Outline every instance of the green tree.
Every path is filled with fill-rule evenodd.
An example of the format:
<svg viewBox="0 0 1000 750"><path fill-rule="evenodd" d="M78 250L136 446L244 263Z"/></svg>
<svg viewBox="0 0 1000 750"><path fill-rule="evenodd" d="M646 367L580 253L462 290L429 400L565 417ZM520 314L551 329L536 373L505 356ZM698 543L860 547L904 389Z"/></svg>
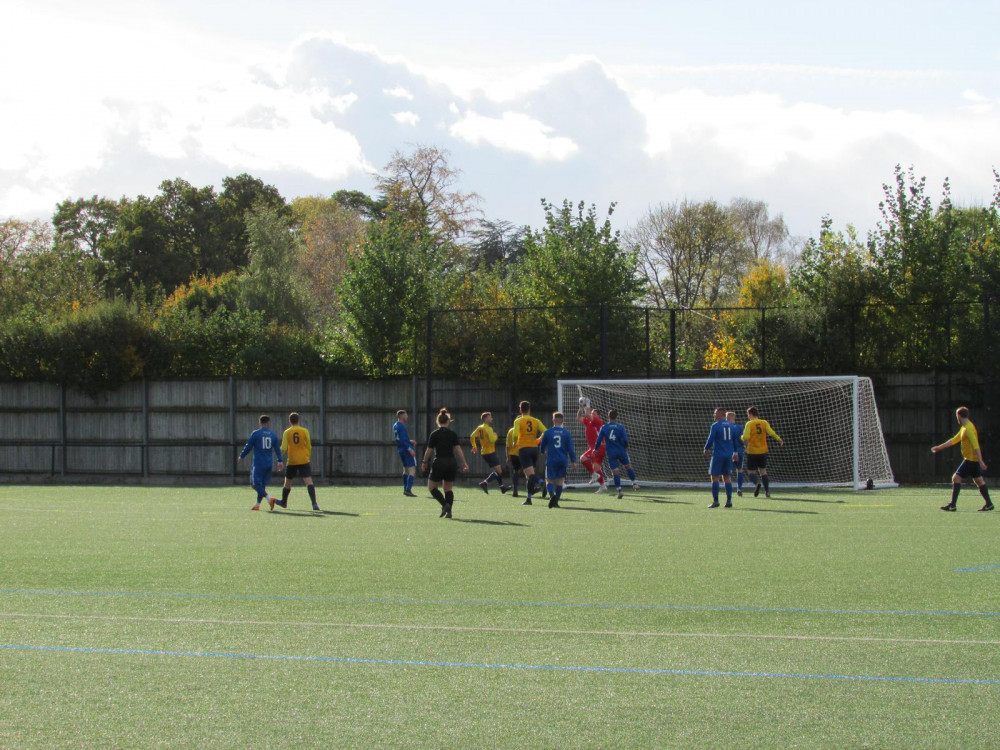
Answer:
<svg viewBox="0 0 1000 750"><path fill-rule="evenodd" d="M436 262L434 248L426 237L419 236L412 225L399 216L390 214L385 221L371 224L358 253L349 258L340 293L343 309L339 324L338 348L365 373L375 376L416 372L417 364L413 358L414 350L424 331L427 311L433 306L432 279L439 278L439 267Z"/></svg>
<svg viewBox="0 0 1000 750"><path fill-rule="evenodd" d="M277 188L266 184L260 179L244 173L233 177L225 177L222 182L222 190L216 201L218 212L218 253L212 259L205 259L203 271L213 276L229 271L243 269L248 262L249 235L247 225L247 217L249 213L262 207L273 208L280 216L290 217L290 210Z"/></svg>
<svg viewBox="0 0 1000 750"><path fill-rule="evenodd" d="M637 249L641 271L646 281L650 301L655 307L689 309L703 307L713 307L734 297L738 291L740 280L750 267L754 252L762 252L761 242L742 235L736 214L714 201L695 202L685 201L653 207L628 234L629 244Z"/></svg>
<svg viewBox="0 0 1000 750"><path fill-rule="evenodd" d="M457 187L462 172L448 164L449 153L436 147L419 145L408 155L395 151L382 173L376 177L376 185L386 209L386 215L394 214L409 224L417 240L428 243L446 259L446 264L455 264L461 259L457 244L471 226L478 213L477 205L481 199L476 193L459 191Z"/></svg>
<svg viewBox="0 0 1000 750"><path fill-rule="evenodd" d="M333 194L332 199L343 208L352 212L365 221L380 221L386 217L387 204L385 200L373 198L360 191L352 190L340 190Z"/></svg>
<svg viewBox="0 0 1000 750"><path fill-rule="evenodd" d="M613 230L610 219L616 206L611 205L603 221L599 220L595 206L565 201L559 206L543 200L545 223L542 229L530 233L526 239L523 257L513 272L514 298L518 306L560 306L559 310L536 310L525 317L524 340L533 342L532 348L524 350L521 366L551 373L558 369L573 372L593 371L599 362L602 327L606 335L609 357L621 371L634 370L636 353L642 350L637 339L642 327L637 324L637 304L643 290L635 251L622 247L620 234Z"/></svg>
<svg viewBox="0 0 1000 750"><path fill-rule="evenodd" d="M530 228L526 226L519 227L506 220L490 220L482 219L475 223L469 233L469 269L474 272L483 269L490 269L500 265L516 265L523 254Z"/></svg>
<svg viewBox="0 0 1000 750"><path fill-rule="evenodd" d="M194 276L228 270L219 236L219 214L213 187L196 188L180 178L161 182L160 194L151 199L140 195L135 201L124 201L121 207L117 229L106 243L104 254L108 264L107 282L110 294L149 300L158 294L165 295Z"/></svg>
<svg viewBox="0 0 1000 750"><path fill-rule="evenodd" d="M102 259L106 244L117 228L122 202L95 196L88 199L64 200L58 204L52 218L52 223L57 241L71 245L95 259Z"/></svg>
<svg viewBox="0 0 1000 750"><path fill-rule="evenodd" d="M357 253L366 232L366 223L356 211L344 207L342 203L334 198L309 197L295 199L291 205L293 219L303 246L300 266L308 289L308 294L317 315L317 325L323 327L336 320L340 309L338 291L347 267L348 258Z"/></svg>
<svg viewBox="0 0 1000 750"><path fill-rule="evenodd" d="M246 217L249 243L249 264L241 282L241 307L247 310L258 311L277 323L291 328L308 329L310 322L310 303L302 277L300 264L302 251L301 243L283 209L264 205L254 210Z"/></svg>

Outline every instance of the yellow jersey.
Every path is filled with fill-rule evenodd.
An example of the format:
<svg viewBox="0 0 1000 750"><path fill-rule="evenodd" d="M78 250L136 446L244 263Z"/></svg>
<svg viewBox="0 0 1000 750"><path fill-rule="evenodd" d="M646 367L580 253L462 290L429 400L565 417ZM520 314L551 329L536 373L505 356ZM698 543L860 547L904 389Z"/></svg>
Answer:
<svg viewBox="0 0 1000 750"><path fill-rule="evenodd" d="M765 419L756 418L748 421L745 425L741 440L746 446L746 453L753 455L767 454L768 450L767 435L779 441L781 439Z"/></svg>
<svg viewBox="0 0 1000 750"><path fill-rule="evenodd" d="M490 425L483 423L474 430L470 437L470 441L473 449L477 449L477 439L482 456L496 452L495 445L499 438L497 434Z"/></svg>
<svg viewBox="0 0 1000 750"><path fill-rule="evenodd" d="M517 437L515 429L512 426L509 430L506 436L506 441L505 443L508 456L517 454L516 444L517 442Z"/></svg>
<svg viewBox="0 0 1000 750"><path fill-rule="evenodd" d="M948 442L952 445L961 443L961 452L964 459L972 461L979 461L975 451L980 449L977 430L971 421L967 421L960 429L958 433Z"/></svg>
<svg viewBox="0 0 1000 750"><path fill-rule="evenodd" d="M546 429L543 423L539 420L529 415L523 415L515 419L513 427L516 437L516 448L519 450L523 448L533 448L538 447L538 442L542 435Z"/></svg>
<svg viewBox="0 0 1000 750"><path fill-rule="evenodd" d="M309 463L311 458L311 442L310 435L307 429L298 425L287 428L283 433L281 445L281 454L287 457L286 463L290 465L299 465Z"/></svg>

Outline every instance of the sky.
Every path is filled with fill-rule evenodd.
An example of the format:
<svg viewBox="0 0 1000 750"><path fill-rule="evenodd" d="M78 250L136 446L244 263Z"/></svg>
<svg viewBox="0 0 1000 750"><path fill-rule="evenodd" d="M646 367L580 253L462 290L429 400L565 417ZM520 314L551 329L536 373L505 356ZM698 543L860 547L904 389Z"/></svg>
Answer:
<svg viewBox="0 0 1000 750"><path fill-rule="evenodd" d="M246 172L276 186L287 199L351 189L374 193L374 176L394 155L424 144L444 149L461 175L460 189L478 193L484 218L541 226L541 200L594 203L602 215L614 202L614 227L626 229L659 203L747 198L765 201L772 216L781 214L795 237L816 236L823 217L867 231L877 224L883 189L897 164L927 178L929 193L937 200L946 178L959 205L986 205L992 200L1000 153L1000 3L993 2L763 2L646 0L482 3L291 0L276 2L0 0L4 22L0 58L0 218L49 218L57 202L71 197L155 195L161 181L177 177L221 189L222 178Z"/></svg>

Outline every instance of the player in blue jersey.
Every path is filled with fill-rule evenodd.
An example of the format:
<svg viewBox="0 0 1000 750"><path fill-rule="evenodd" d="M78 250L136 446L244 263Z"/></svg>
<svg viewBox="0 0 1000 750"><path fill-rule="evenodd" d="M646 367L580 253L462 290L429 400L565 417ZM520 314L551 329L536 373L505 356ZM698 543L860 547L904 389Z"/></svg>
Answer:
<svg viewBox="0 0 1000 750"><path fill-rule="evenodd" d="M606 447L607 460L611 468L618 499L622 499L623 495L621 482L620 467L625 469L632 483L632 488L637 490L639 486L627 452L628 444L628 437L626 429L618 420L618 413L615 408L608 411L608 421L600 428L594 448L594 452L598 451L603 443Z"/></svg>
<svg viewBox="0 0 1000 750"><path fill-rule="evenodd" d="M745 448L741 438L743 430L743 425L736 423L736 412L732 411L726 411L726 420L734 424L736 429L734 433L737 437L734 441L736 450L736 456L733 462L733 471L731 476L736 480L736 493L737 497L742 497L742 488L744 480L744 476L743 465Z"/></svg>
<svg viewBox="0 0 1000 750"><path fill-rule="evenodd" d="M733 462L737 453L734 441L736 437L736 428L734 424L726 420L725 410L717 407L714 412L714 421L704 447L705 458L711 456L709 471L712 482L712 493L713 501L709 507L714 508L719 507L719 488L720 482L724 482L726 497L725 507L732 508L732 487L730 477L733 470Z"/></svg>
<svg viewBox="0 0 1000 750"><path fill-rule="evenodd" d="M546 456L546 469L545 473L549 498L548 508L558 508L568 467L576 465L577 461L570 432L563 426L564 416L561 412L554 412L553 417L553 427L543 433L539 445L539 452Z"/></svg>
<svg viewBox="0 0 1000 750"><path fill-rule="evenodd" d="M257 493L257 500L251 510L259 511L261 501L266 498L272 511L277 500L268 495L266 485L271 480L273 466L272 459L272 452L278 456L278 472L283 470L282 458L280 450L281 438L270 429L270 419L266 414L259 417L259 427L252 432L246 444L239 455L240 460L253 450L253 457L250 474L250 483Z"/></svg>
<svg viewBox="0 0 1000 750"><path fill-rule="evenodd" d="M406 425L408 418L408 412L402 409L397 412L397 420L392 427L393 436L399 456L404 468L404 472L402 476L403 488L403 494L408 497L417 497L411 490L415 480L416 463L415 458L415 451L416 441L410 439Z"/></svg>

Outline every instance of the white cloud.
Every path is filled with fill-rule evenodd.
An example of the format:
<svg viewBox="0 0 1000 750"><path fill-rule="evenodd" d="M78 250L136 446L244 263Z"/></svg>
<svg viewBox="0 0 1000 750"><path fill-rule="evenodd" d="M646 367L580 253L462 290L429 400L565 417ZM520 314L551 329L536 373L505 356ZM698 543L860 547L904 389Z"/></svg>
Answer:
<svg viewBox="0 0 1000 750"><path fill-rule="evenodd" d="M451 134L475 145L486 143L502 149L524 153L538 160L564 161L578 152L578 147L570 138L559 136L551 137L552 128L524 114L513 112L504 112L500 118L487 117L468 111L461 120L453 125L450 130Z"/></svg>
<svg viewBox="0 0 1000 750"><path fill-rule="evenodd" d="M415 113L408 111L403 111L401 112L393 113L392 116L395 121L400 124L414 126L418 124L421 118Z"/></svg>
<svg viewBox="0 0 1000 750"><path fill-rule="evenodd" d="M734 173L767 174L792 158L819 165L835 164L862 150L866 144L885 138L903 138L917 149L943 160L961 160L971 149L989 153L993 150L991 130L1000 129L1000 121L995 118L971 118L960 112L944 113L936 117L899 110L847 110L806 102L787 102L775 93L759 93L719 96L696 90L683 90L666 94L644 91L633 96L633 102L646 119L648 136L646 151L651 156L669 156L681 145L697 139L706 147L723 153L733 160Z"/></svg>
<svg viewBox="0 0 1000 750"><path fill-rule="evenodd" d="M414 99L414 95L405 88L401 86L396 86L395 88L389 89L383 89L382 93L388 96L412 101Z"/></svg>

